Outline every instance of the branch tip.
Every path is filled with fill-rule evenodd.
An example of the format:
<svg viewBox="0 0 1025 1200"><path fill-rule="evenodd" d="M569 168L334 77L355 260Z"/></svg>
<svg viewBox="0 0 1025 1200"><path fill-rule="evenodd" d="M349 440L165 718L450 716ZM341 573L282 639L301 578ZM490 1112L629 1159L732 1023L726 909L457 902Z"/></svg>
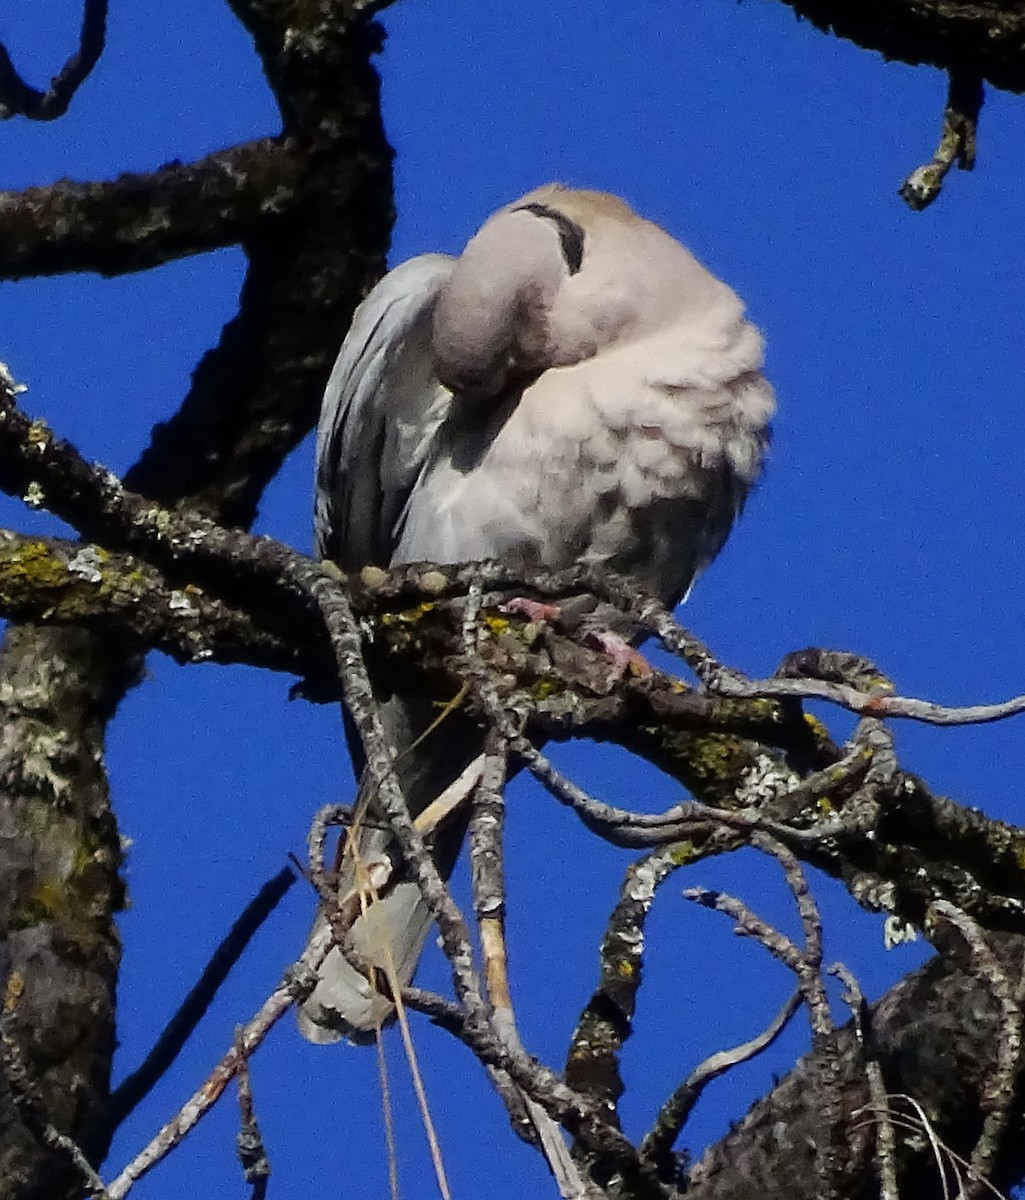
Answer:
<svg viewBox="0 0 1025 1200"><path fill-rule="evenodd" d="M921 212L939 196L946 176L952 166L968 171L973 169L976 161L978 119L984 99L983 79L976 74L951 68L948 74L948 95L944 111L940 142L931 160L912 171L901 186L898 192L912 210Z"/></svg>

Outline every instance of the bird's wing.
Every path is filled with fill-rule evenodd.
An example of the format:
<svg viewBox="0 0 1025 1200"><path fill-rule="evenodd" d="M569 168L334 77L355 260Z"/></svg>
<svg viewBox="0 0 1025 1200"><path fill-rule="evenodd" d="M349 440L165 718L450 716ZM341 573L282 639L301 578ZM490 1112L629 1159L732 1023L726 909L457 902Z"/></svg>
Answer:
<svg viewBox="0 0 1025 1200"><path fill-rule="evenodd" d="M773 392L761 376L761 336L744 321L740 301L674 240L613 197L550 186L531 193L486 222L457 262L436 254L417 258L389 274L358 309L327 388L317 442L316 549L347 568L415 561L457 562L490 557L556 569L583 562L633 574L661 598L674 603L718 550L744 497L760 471ZM398 752L394 767L410 813L419 814L479 753L482 735L465 713L455 713L439 724L426 700L407 695L398 687L381 705L381 717ZM361 956L393 970L400 985L410 980L431 919L416 884L400 878L394 890L359 916L349 936ZM369 1034L392 1008L334 949L302 1011L301 1029L316 1040ZM355 856L373 859L390 841L375 817L373 779L364 777L353 821L366 827L349 839L337 886L342 895L356 883ZM432 849L441 874L451 871L465 830L466 813L438 832ZM439 375L458 392L457 413Z"/></svg>
<svg viewBox="0 0 1025 1200"><path fill-rule="evenodd" d="M408 495L430 451L433 437L448 411L453 396L436 378L430 344L433 308L439 292L451 274L453 260L446 255L428 254L410 260L388 273L358 307L326 388L317 434L315 501L315 552L351 570L367 564L388 565Z"/></svg>

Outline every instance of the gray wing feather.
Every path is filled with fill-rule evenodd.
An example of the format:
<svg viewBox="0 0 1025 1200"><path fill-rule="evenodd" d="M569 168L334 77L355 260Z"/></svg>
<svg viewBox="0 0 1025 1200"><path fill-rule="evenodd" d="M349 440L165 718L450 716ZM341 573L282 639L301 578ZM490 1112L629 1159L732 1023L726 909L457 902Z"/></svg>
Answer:
<svg viewBox="0 0 1025 1200"><path fill-rule="evenodd" d="M369 564L386 566L392 561L411 492L431 456L438 429L448 412L453 396L436 378L431 348L432 318L437 295L451 274L453 259L442 255L424 255L403 264L385 276L357 309L331 375L322 406L316 446L315 552L350 570ZM432 707L398 695L382 703L380 713L390 737L400 752L396 770L407 802L416 813L461 770L476 744L458 719L451 720L415 755L403 753L437 715ZM300 1031L311 1041L330 1042L345 1034L362 1041L391 1013L392 1007L333 948L319 973L319 982L298 1013ZM356 921L349 935L352 950L382 967L393 967L403 985L411 979L432 918L415 883L401 881ZM391 837L381 829L365 828L353 837L353 853L368 862L386 851ZM445 874L450 871L465 830L461 824L439 834L434 854ZM356 805L357 823L375 812L373 782L363 779ZM337 884L342 897L356 885L353 857L348 854ZM360 764L361 748L353 744L354 763ZM326 918L320 913L313 930L321 928Z"/></svg>
<svg viewBox="0 0 1025 1200"><path fill-rule="evenodd" d="M430 345L432 313L437 296L452 271L453 258L433 253L415 258L388 272L358 308L327 385L316 439L315 551L350 570L369 564L388 566L408 496L430 452L435 433L448 411L453 396L436 379Z"/></svg>

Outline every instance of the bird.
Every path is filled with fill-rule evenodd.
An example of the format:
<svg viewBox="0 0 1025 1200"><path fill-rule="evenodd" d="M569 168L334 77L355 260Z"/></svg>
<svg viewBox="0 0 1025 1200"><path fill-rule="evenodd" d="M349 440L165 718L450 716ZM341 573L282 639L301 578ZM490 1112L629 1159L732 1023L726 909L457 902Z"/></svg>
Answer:
<svg viewBox="0 0 1025 1200"><path fill-rule="evenodd" d="M776 399L763 368L763 339L735 292L711 273L674 237L614 195L552 183L533 190L490 215L457 257L428 252L389 271L358 306L325 390L316 440L315 552L347 571L420 562L449 564L496 559L515 568L564 569L580 563L630 576L670 607L678 603L722 547L763 467ZM397 777L412 815L422 811L480 752L482 733L460 714L440 722L428 702L395 692L379 696L383 723L397 750ZM300 1031L311 1041L369 1040L393 1014L392 1004L333 947L298 1015ZM350 949L394 973L401 987L411 981L431 920L415 882L403 880L368 906L349 931ZM390 836L373 822L373 791L364 780L355 804L351 851L366 862L386 852ZM452 871L466 827L465 818L439 831L432 851L443 876ZM339 894L353 891L356 871L351 861L340 868Z"/></svg>

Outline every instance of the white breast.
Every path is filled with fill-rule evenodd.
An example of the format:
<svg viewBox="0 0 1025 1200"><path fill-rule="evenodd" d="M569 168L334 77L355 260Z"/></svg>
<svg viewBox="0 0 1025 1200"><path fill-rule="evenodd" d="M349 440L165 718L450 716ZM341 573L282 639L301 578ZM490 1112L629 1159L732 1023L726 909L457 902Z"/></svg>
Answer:
<svg viewBox="0 0 1025 1200"><path fill-rule="evenodd" d="M468 461L442 439L411 494L393 561L455 562L487 558L560 569L581 560L636 575L666 601L674 604L720 547L758 471L773 399L771 389L757 372L761 352L758 334L747 324L737 327L735 345L698 348L684 357L693 369L648 379L638 371L638 361L666 362L655 337L647 347L634 344L573 366L549 370L525 392L509 414L475 435L476 454Z"/></svg>

